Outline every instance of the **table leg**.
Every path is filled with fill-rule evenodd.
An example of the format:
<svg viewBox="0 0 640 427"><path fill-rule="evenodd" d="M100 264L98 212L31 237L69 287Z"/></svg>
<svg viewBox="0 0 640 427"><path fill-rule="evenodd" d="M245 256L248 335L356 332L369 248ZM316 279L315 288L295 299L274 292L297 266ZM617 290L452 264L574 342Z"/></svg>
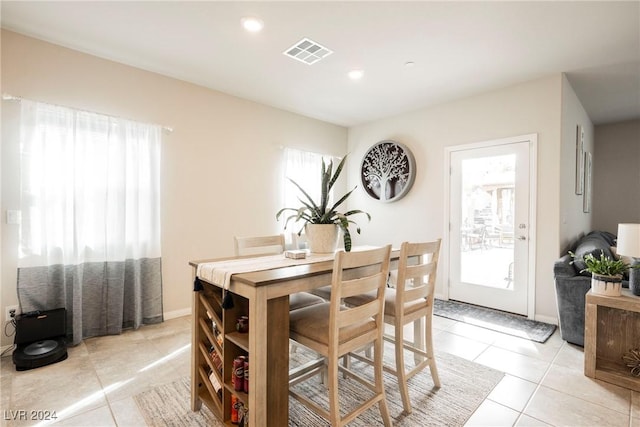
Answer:
<svg viewBox="0 0 640 427"><path fill-rule="evenodd" d="M595 379L596 363L596 352L597 330L597 310L598 308L596 304L591 304L587 302L585 306L585 312L584 357L584 375Z"/></svg>
<svg viewBox="0 0 640 427"><path fill-rule="evenodd" d="M192 321L192 336L191 349L197 351L199 343L200 336L198 320L201 315L200 311L199 296L199 292L192 292L192 310L193 312L191 317ZM200 377L195 357L191 357L191 411L199 411L202 403L198 393Z"/></svg>
<svg viewBox="0 0 640 427"><path fill-rule="evenodd" d="M288 336L289 326L289 309L288 296L267 300L265 289L256 288L255 298L249 298L249 354L250 366L249 425L279 427L288 424L288 380L289 358Z"/></svg>

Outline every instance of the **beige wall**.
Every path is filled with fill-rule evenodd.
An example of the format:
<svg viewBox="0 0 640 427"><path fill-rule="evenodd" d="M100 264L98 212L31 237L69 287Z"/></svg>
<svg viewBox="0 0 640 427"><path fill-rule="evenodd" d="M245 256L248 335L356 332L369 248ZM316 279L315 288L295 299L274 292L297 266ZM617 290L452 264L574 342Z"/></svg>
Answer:
<svg viewBox="0 0 640 427"><path fill-rule="evenodd" d="M597 163L595 159L593 136L594 132L592 123L576 95L567 78L563 75L562 82L562 148L560 152L560 176L559 185L560 207L560 223L559 227L560 247L556 255L566 252L579 236L591 231L592 214L595 195L592 191L592 207L591 212L585 213L583 209L583 195L575 195L576 165L576 141L577 125L583 126L584 134L584 152L592 153L593 164Z"/></svg>
<svg viewBox="0 0 640 427"><path fill-rule="evenodd" d="M593 229L604 230L616 234L618 223L640 223L640 119L627 121L595 127L595 156L597 160L594 165L594 196Z"/></svg>
<svg viewBox="0 0 640 427"><path fill-rule="evenodd" d="M359 191L351 200L349 207L367 210L373 218L370 224L362 224L363 234L354 238L357 243L379 244L389 242L396 245L403 241L435 238L444 236L444 212L442 204L444 199L444 147L535 133L538 137L537 228L535 317L544 320L556 320L556 310L552 271L553 262L558 254L559 195L560 165L559 161L561 141L560 123L562 75L553 76L431 108L421 110L349 129L349 151L352 157L349 166L349 186L358 184L359 161L370 146L383 139L393 139L408 146L416 158L417 174L413 189L402 199L394 203L380 204ZM438 293L443 294L443 283L438 283Z"/></svg>
<svg viewBox="0 0 640 427"><path fill-rule="evenodd" d="M162 232L164 311L170 315L188 314L191 304L191 275L188 260L230 255L233 251L233 236L280 233L283 225L275 221L275 214L281 206L281 146L288 146L343 156L347 146L347 130L341 127L233 97L198 86L91 56L9 32L2 31L2 92L21 97L170 126L175 132L165 136L162 149ZM16 101L3 101L2 176L2 314L6 305L16 304L15 279L17 243L17 227L5 225L5 210L19 207L17 139L8 134L16 126L18 106ZM9 344L4 336L2 345Z"/></svg>
<svg viewBox="0 0 640 427"><path fill-rule="evenodd" d="M361 191L354 192L348 207L366 210L374 217L370 223L356 217L364 233L353 237L356 244L381 244L438 237L444 235L444 147L534 133L538 135L537 182L536 284L535 317L552 322L557 317L551 265L576 235L591 229L592 215L582 213L582 196L575 195L575 125L584 124L586 150L594 150L594 128L565 76L558 75L347 129L243 100L188 83L111 62L9 32L2 31L2 93L171 126L176 130L163 141L162 189L164 308L169 315L186 314L190 308L191 287L188 260L228 255L232 250L232 235L275 233L282 229L273 217L280 205L280 147L289 146L339 155L350 152L347 170L348 186L358 185L358 170L363 154L373 143L390 138L406 144L415 154L418 169L415 184L407 196L396 203L383 204L372 201ZM600 160L601 141L613 141L622 152L638 149L638 121L625 125L597 128L594 158L594 223L619 222L619 218L600 219L598 211L609 203L602 195L610 185L623 179L605 172L621 159ZM19 208L18 151L16 140L18 102L2 101L2 211ZM2 277L2 307L16 303L15 279L17 228L2 221L2 259L0 270ZM443 293L443 283L438 283L438 293Z"/></svg>

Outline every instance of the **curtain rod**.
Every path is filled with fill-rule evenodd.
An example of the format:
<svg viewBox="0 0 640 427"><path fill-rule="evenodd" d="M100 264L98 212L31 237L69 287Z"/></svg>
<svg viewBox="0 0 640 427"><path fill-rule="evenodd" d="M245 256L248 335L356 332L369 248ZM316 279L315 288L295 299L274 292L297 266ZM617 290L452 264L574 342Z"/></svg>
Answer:
<svg viewBox="0 0 640 427"><path fill-rule="evenodd" d="M4 93L2 95L2 100L11 101L21 101L25 98ZM97 114L114 118L128 120L132 120L123 117L101 113L93 111L85 110L81 110L87 112L94 114ZM172 127L154 124L152 125L160 126L165 133L170 134L175 130ZM78 108L64 106L62 105L43 102L50 105L54 105L63 107L68 108L72 108L78 110ZM33 101L36 102L40 102L42 101Z"/></svg>
<svg viewBox="0 0 640 427"><path fill-rule="evenodd" d="M321 153L319 152L306 149L302 149L295 147L280 144L276 147L280 150L290 149L303 152L324 156L328 156L341 160L343 156L339 156L329 153Z"/></svg>

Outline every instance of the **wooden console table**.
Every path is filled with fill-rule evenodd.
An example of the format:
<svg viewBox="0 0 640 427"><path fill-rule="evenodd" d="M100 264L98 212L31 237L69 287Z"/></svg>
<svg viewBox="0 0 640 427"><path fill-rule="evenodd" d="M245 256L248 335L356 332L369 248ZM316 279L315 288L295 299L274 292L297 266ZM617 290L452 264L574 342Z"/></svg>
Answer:
<svg viewBox="0 0 640 427"><path fill-rule="evenodd" d="M585 344L584 351L585 359L584 372L586 376L597 379L640 392L640 377L634 377L622 359L623 354L632 349L640 348L640 297L632 295L627 289L623 289L623 296L613 297L592 294L590 290L586 295L585 320Z"/></svg>

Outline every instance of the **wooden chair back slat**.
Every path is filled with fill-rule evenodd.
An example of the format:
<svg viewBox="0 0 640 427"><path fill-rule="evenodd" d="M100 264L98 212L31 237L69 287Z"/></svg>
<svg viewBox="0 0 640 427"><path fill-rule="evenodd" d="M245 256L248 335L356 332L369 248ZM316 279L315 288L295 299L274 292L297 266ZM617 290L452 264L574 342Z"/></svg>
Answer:
<svg viewBox="0 0 640 427"><path fill-rule="evenodd" d="M247 237L234 237L235 256L262 255L267 255L283 253L285 246L285 239L283 234L278 235Z"/></svg>

